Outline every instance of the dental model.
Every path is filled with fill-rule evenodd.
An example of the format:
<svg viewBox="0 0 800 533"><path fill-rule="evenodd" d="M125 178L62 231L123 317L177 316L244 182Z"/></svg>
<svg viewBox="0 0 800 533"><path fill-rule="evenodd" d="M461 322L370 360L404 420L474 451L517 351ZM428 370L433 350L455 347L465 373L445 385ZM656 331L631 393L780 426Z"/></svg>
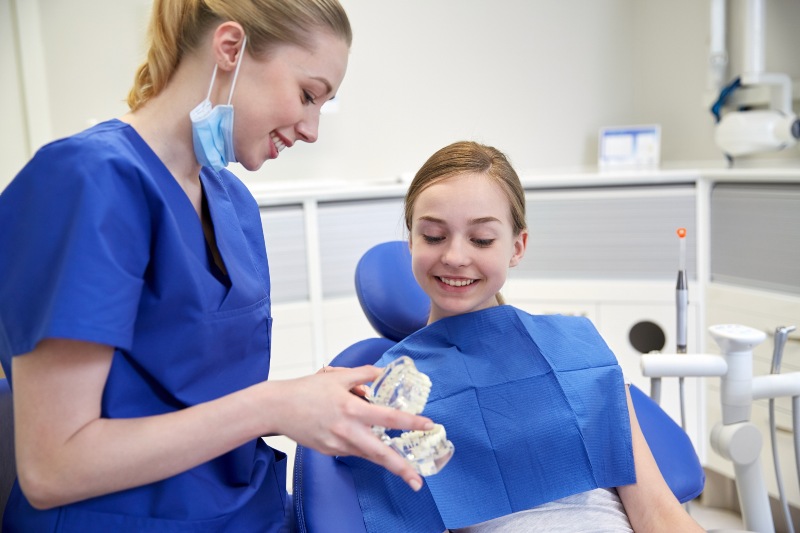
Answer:
<svg viewBox="0 0 800 533"><path fill-rule="evenodd" d="M401 356L386 367L381 375L367 391L366 398L373 404L386 406L417 415L423 411L431 389L431 382L427 375L419 371L409 356ZM454 445L447 440L445 428L437 423L432 430L404 432L398 437L390 438L384 427L374 426L373 431L389 446L411 463L421 476L429 476L437 473L445 466L454 453Z"/></svg>

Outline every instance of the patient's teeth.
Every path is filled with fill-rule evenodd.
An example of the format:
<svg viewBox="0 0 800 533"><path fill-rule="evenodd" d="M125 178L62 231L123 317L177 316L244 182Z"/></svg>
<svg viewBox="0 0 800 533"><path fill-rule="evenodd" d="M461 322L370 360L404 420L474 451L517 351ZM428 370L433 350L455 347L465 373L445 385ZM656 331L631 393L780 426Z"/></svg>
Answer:
<svg viewBox="0 0 800 533"><path fill-rule="evenodd" d="M271 134L271 139L275 145L278 152L280 152L286 147L282 140L274 134Z"/></svg>
<svg viewBox="0 0 800 533"><path fill-rule="evenodd" d="M469 280L458 280L441 277L439 279L444 283L451 286L458 287L466 286L471 284L476 281L471 279Z"/></svg>

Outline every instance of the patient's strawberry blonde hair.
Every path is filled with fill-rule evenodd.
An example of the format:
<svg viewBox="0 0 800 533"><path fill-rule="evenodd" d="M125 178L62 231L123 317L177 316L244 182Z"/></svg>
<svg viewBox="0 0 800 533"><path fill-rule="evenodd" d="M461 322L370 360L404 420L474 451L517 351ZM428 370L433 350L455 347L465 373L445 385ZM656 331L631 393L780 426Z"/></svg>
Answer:
<svg viewBox="0 0 800 533"><path fill-rule="evenodd" d="M263 57L273 46L281 44L293 44L308 48L315 31L327 31L340 38L350 47L352 40L352 32L347 15L338 0L154 0L148 33L149 47L146 60L137 71L133 87L126 100L132 112L143 106L148 100L162 91L176 70L183 56L194 51L212 27L227 21L237 22L243 27L248 40L248 52L257 57Z"/></svg>
<svg viewBox="0 0 800 533"><path fill-rule="evenodd" d="M404 216L407 229L411 232L414 208L419 195L429 187L446 179L465 174L481 174L498 184L508 200L514 237L527 229L525 195L519 177L504 153L493 147L470 141L459 141L444 147L432 155L421 167L411 182L405 197ZM499 304L505 304L503 297L498 292L497 299Z"/></svg>

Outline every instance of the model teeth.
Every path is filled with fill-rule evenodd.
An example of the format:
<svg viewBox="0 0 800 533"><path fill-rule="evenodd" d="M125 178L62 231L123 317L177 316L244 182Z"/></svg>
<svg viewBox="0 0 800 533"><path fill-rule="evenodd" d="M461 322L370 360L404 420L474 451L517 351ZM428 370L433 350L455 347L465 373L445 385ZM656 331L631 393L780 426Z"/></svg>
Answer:
<svg viewBox="0 0 800 533"><path fill-rule="evenodd" d="M423 411L431 390L431 382L429 377L417 369L412 359L407 356L401 356L386 366L382 373L367 391L366 399L374 404L385 406L418 415ZM437 473L444 467L453 455L455 446L448 439L443 425L435 424L433 429L426 431L410 431L393 438L387 434L386 428L379 426L373 426L373 431L380 439L408 461L421 476L429 476Z"/></svg>
<svg viewBox="0 0 800 533"><path fill-rule="evenodd" d="M431 382L427 375L417 370L412 360L407 356L402 356L385 367L381 376L373 384L368 391L367 398L372 403L383 405L414 414L421 413L427 401L431 388Z"/></svg>
<svg viewBox="0 0 800 533"><path fill-rule="evenodd" d="M451 279L442 277L438 277L442 282L450 286L456 287L460 287L469 285L475 282L475 280L461 280Z"/></svg>
<svg viewBox="0 0 800 533"><path fill-rule="evenodd" d="M274 134L271 134L271 139L276 147L277 151L280 153L286 146L281 139Z"/></svg>
<svg viewBox="0 0 800 533"><path fill-rule="evenodd" d="M446 432L443 426L435 423L434 429L427 431L414 431L402 433L399 437L392 438L389 442L390 446L402 456L406 458L421 476L431 476L442 470L454 454L454 444L447 439Z"/></svg>

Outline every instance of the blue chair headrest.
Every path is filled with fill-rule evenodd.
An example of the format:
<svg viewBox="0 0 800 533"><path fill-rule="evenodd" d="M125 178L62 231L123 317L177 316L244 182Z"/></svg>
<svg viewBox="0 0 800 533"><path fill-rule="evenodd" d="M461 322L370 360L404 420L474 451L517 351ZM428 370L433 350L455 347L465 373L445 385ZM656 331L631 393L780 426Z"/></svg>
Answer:
<svg viewBox="0 0 800 533"><path fill-rule="evenodd" d="M363 254L356 267L355 280L356 292L361 306L369 322L379 335L397 342L426 325L430 311L430 302L428 297L417 283L412 273L410 252L407 241L391 241L376 245Z"/></svg>

